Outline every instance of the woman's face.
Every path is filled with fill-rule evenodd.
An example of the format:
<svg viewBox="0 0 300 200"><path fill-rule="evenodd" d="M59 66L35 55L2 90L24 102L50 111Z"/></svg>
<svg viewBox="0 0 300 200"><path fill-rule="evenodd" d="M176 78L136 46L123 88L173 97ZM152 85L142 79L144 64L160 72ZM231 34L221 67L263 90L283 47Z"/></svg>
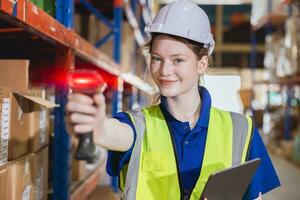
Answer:
<svg viewBox="0 0 300 200"><path fill-rule="evenodd" d="M168 97L175 97L186 93L193 89L198 88L198 81L199 75L204 73L207 67L208 59L205 55L199 61L191 49L183 43L179 41L165 35L160 35L155 38L152 45L151 56L150 69L152 76L162 95Z"/></svg>

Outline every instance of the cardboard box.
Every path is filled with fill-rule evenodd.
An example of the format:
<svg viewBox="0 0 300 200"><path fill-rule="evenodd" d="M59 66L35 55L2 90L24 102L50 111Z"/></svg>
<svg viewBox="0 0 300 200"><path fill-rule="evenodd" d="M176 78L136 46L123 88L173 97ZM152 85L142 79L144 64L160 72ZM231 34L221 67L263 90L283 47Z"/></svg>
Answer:
<svg viewBox="0 0 300 200"><path fill-rule="evenodd" d="M11 111L10 132L9 136L8 153L8 160L10 161L18 158L28 153L29 127L28 101L24 100L21 95L16 94L11 91L12 102L11 105Z"/></svg>
<svg viewBox="0 0 300 200"><path fill-rule="evenodd" d="M40 123L39 119L41 115L44 120L47 116L45 109L49 109L57 106L53 103L34 96L23 93L13 92L13 95L11 109L11 121L9 141L8 148L8 160L13 160L29 152L29 142L30 136L34 136L32 142L35 145L30 148L33 151L39 149L43 145L48 143L47 136L48 135L42 134L42 139L39 138L40 134L35 131L39 129L40 125L35 125ZM41 109L38 112L37 109Z"/></svg>
<svg viewBox="0 0 300 200"><path fill-rule="evenodd" d="M20 96L15 94L11 94L11 118L8 149L8 160L16 159L21 156L28 152L28 125L29 121L25 111L28 110L27 106ZM28 79L29 60L0 60L0 71L1 69L0 78L0 87L7 87L12 88L10 92L15 91L23 92L27 90L29 84Z"/></svg>
<svg viewBox="0 0 300 200"><path fill-rule="evenodd" d="M84 161L76 160L74 157L75 151L78 144L78 139L73 137L72 137L71 141L72 145L72 181L79 181L85 178L87 174L86 167L86 162Z"/></svg>
<svg viewBox="0 0 300 200"><path fill-rule="evenodd" d="M9 182L7 170L6 166L5 166L1 168L0 169L0 189L1 199L5 199L4 200L8 199L8 187L7 183Z"/></svg>
<svg viewBox="0 0 300 200"><path fill-rule="evenodd" d="M46 145L49 144L49 110L45 108L41 108L38 104L34 103L31 103L29 107L32 112L30 113L29 120L29 148L29 152L33 152L32 153L37 151ZM28 94L45 99L46 95L46 93L45 89L41 88L30 88L32 89L28 90Z"/></svg>
<svg viewBox="0 0 300 200"><path fill-rule="evenodd" d="M253 90L251 89L243 89L239 91L240 96L243 104L244 105L244 109L246 109L250 108L252 99L254 94L253 95Z"/></svg>
<svg viewBox="0 0 300 200"><path fill-rule="evenodd" d="M49 155L48 157L49 150L48 146L46 146L34 154L33 165L32 171L33 175L33 194L34 200L46 200L48 196L48 169Z"/></svg>
<svg viewBox="0 0 300 200"><path fill-rule="evenodd" d="M8 172L8 178L9 182L7 182L8 188L8 200L15 200L20 199L33 200L33 174L32 170L33 166L34 156L33 154L29 154L25 156L18 159L14 161L8 162L7 166Z"/></svg>
<svg viewBox="0 0 300 200"><path fill-rule="evenodd" d="M8 157L8 145L10 129L10 120L11 106L11 102L10 89L8 88L0 88L0 167L5 164L7 163Z"/></svg>
<svg viewBox="0 0 300 200"><path fill-rule="evenodd" d="M29 77L28 73L29 67L29 61L27 60L2 60L1 58L0 63L0 71L1 69L0 78L0 86L3 87L7 87L11 88L15 91L25 91L28 89L29 83Z"/></svg>
<svg viewBox="0 0 300 200"><path fill-rule="evenodd" d="M84 161L80 161L73 158L72 161L72 181L78 181L83 180L86 176L87 175L86 170L86 162Z"/></svg>
<svg viewBox="0 0 300 200"><path fill-rule="evenodd" d="M50 102L38 97L33 96L28 93L28 78L29 62L26 60L0 60L0 87L11 87L11 114L10 129L8 149L8 160L12 160L16 159L25 154L29 152L29 137L33 135L37 134L31 132L36 130L35 124L41 123L33 120L40 118L34 116L33 112L39 110L40 112L42 107L47 109L56 107L55 103ZM33 151L40 148L39 144L33 147L35 148L30 148ZM46 115L45 112L41 114L42 119L48 116ZM42 142L43 144L48 142L43 139Z"/></svg>

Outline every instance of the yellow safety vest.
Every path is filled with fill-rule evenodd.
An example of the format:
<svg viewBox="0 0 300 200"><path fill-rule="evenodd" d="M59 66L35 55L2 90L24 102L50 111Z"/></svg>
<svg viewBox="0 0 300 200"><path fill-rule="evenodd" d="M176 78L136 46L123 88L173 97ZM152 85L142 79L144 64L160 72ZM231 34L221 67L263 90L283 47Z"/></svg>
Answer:
<svg viewBox="0 0 300 200"><path fill-rule="evenodd" d="M119 184L120 188L123 193L123 199L134 200L176 200L182 199L183 194L180 189L179 178L173 146L168 126L159 106L155 106L144 108L140 111L135 111L128 113L136 129L137 136L133 151L130 160L129 165L124 166L119 176ZM211 107L205 150L200 175L194 189L191 194L190 199L195 200L199 199L210 174L223 169L245 162L253 130L251 117L224 111Z"/></svg>

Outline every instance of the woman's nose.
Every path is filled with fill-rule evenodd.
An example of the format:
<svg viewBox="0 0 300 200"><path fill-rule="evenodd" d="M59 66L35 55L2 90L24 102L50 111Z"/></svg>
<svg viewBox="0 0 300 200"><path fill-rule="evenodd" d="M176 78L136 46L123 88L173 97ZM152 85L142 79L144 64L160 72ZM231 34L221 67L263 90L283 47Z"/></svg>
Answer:
<svg viewBox="0 0 300 200"><path fill-rule="evenodd" d="M171 74L172 74L172 65L169 61L165 61L161 63L160 70L161 75L165 76Z"/></svg>

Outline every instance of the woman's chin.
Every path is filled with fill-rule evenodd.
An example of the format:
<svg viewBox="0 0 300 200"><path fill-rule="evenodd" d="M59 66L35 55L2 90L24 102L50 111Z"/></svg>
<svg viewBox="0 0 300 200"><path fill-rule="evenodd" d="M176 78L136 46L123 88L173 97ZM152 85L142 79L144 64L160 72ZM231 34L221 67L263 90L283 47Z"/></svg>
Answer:
<svg viewBox="0 0 300 200"><path fill-rule="evenodd" d="M179 91L176 90L172 90L168 89L164 90L163 88L160 89L160 93L162 96L169 97L174 97L178 95L179 95Z"/></svg>

